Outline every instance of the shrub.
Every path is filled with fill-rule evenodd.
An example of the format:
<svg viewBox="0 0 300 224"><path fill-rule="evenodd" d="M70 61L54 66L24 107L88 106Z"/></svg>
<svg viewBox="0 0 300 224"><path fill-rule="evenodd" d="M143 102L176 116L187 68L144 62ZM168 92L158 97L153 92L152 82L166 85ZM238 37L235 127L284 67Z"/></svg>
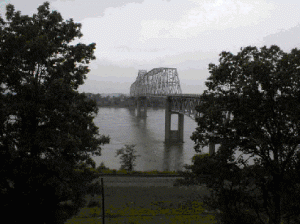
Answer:
<svg viewBox="0 0 300 224"><path fill-rule="evenodd" d="M116 151L116 157L120 155L121 163L121 170L123 169L128 171L132 171L135 165L134 161L135 161L138 156L141 156L139 155L135 155L136 151L135 148L134 150L135 145L124 145L126 146Z"/></svg>

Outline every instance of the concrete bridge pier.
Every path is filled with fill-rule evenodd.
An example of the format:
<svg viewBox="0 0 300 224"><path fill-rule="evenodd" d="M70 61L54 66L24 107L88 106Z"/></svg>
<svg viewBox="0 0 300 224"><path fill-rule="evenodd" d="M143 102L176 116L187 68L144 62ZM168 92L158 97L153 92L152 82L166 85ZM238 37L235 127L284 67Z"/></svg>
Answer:
<svg viewBox="0 0 300 224"><path fill-rule="evenodd" d="M166 143L173 142L178 142L182 143L183 142L184 124L184 114L183 114L176 112L172 112L171 109L171 103L169 99L167 97L166 101L165 116L165 141ZM171 115L173 114L178 114L178 129L176 130L171 130Z"/></svg>
<svg viewBox="0 0 300 224"><path fill-rule="evenodd" d="M147 117L147 97L138 97L137 100L137 116L140 117Z"/></svg>

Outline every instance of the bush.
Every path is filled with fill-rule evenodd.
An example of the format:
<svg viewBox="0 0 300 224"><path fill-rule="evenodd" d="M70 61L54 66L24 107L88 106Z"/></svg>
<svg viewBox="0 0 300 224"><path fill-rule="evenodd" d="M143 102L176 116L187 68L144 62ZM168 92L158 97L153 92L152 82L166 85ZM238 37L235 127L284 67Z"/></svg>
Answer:
<svg viewBox="0 0 300 224"><path fill-rule="evenodd" d="M127 171L133 171L135 164L134 162L139 155L135 155L136 151L135 148L134 150L135 145L124 145L126 146L116 151L116 157L120 155L121 155L120 160L121 158L121 170L123 169Z"/></svg>
<svg viewBox="0 0 300 224"><path fill-rule="evenodd" d="M104 165L104 162L99 163L101 164L96 168L97 171L101 173L102 172L105 170L109 170L109 168Z"/></svg>

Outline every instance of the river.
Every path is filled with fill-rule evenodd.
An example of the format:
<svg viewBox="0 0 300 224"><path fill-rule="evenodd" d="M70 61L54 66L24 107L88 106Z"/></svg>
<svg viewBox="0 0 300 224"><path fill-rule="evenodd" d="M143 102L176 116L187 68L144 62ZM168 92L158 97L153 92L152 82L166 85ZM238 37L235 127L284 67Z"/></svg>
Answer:
<svg viewBox="0 0 300 224"><path fill-rule="evenodd" d="M194 143L190 138L197 125L194 120L187 116L184 117L184 143L169 144L168 145L164 143L165 112L164 109L158 109L148 108L147 114L147 118L140 118L136 116L136 112L127 108L106 108L100 107L97 115L94 120L95 124L99 127L99 133L110 136L111 140L109 144L102 146L101 156L94 156L93 158L97 166L102 162L111 169L120 169L120 158L115 156L118 149L122 148L126 144L134 144L138 155L140 155L136 160L135 170L144 171L156 170L160 171L173 170L182 170L185 164L191 164L191 159L196 153L194 149ZM173 130L177 129L177 120L178 116L174 114L172 117L171 129ZM209 152L206 147L203 152Z"/></svg>

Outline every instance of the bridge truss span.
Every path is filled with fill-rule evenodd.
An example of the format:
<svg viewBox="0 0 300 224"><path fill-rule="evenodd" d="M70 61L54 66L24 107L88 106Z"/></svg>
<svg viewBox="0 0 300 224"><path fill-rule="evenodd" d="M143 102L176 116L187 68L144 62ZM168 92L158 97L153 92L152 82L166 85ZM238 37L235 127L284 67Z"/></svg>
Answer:
<svg viewBox="0 0 300 224"><path fill-rule="evenodd" d="M180 94L182 93L179 79L178 74L176 68L154 68L148 72L145 70L139 70L138 76L135 82L131 85L130 90L130 95L133 96L151 96L149 95L163 96L171 94Z"/></svg>
<svg viewBox="0 0 300 224"><path fill-rule="evenodd" d="M167 99L170 103L170 110L173 112L184 114L192 118L193 119L195 119L200 116L200 113L196 111L196 106L200 106L201 104L201 102L200 95L188 94L183 94L179 96L168 96L168 99Z"/></svg>

